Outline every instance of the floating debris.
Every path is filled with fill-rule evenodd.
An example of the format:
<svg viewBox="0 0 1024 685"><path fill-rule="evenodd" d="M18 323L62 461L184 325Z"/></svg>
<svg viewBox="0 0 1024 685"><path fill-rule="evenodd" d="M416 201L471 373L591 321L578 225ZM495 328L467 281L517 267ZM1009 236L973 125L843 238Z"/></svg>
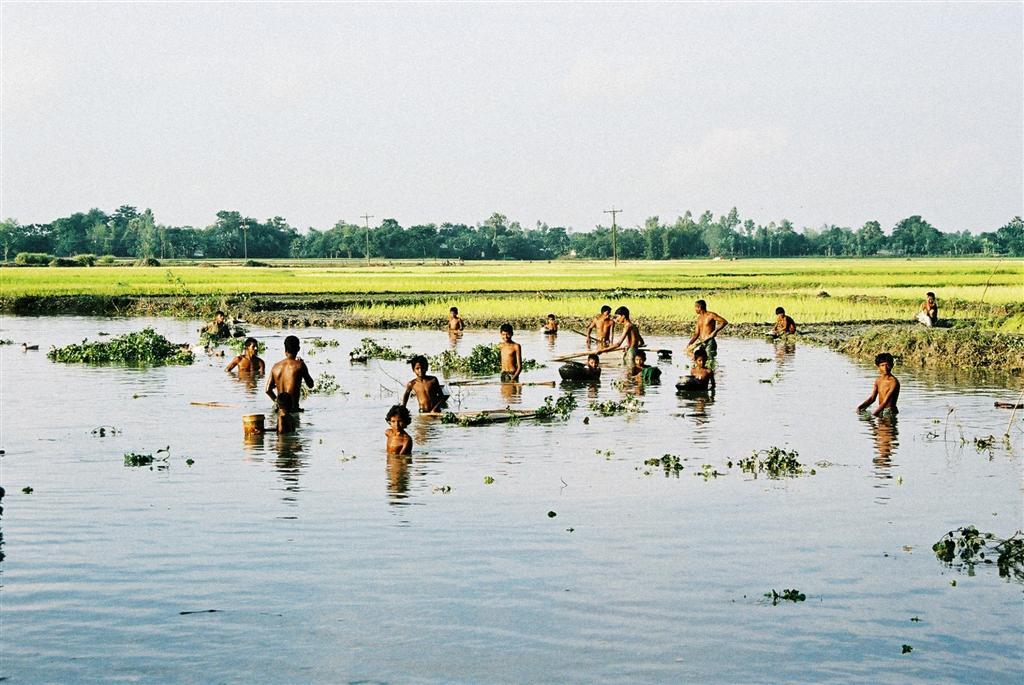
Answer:
<svg viewBox="0 0 1024 685"><path fill-rule="evenodd" d="M765 593L763 597L770 599L773 606L778 605L781 601L802 602L807 599L805 594L796 589L785 589L780 593L773 589L769 593Z"/></svg>
<svg viewBox="0 0 1024 685"><path fill-rule="evenodd" d="M634 395L628 395L620 403L612 400L590 402L589 409L603 416L610 416L621 413L634 414L643 411L644 402Z"/></svg>
<svg viewBox="0 0 1024 685"><path fill-rule="evenodd" d="M669 477L671 475L675 475L678 479L679 473L683 468L678 456L670 454L666 454L659 458L651 458L644 461L645 466L660 467L663 469L665 477ZM650 471L644 471L645 475L649 475Z"/></svg>
<svg viewBox="0 0 1024 685"><path fill-rule="evenodd" d="M489 476L485 476L483 480L484 484L488 485L492 484L496 481L493 477Z"/></svg>
<svg viewBox="0 0 1024 685"><path fill-rule="evenodd" d="M499 344L484 344L475 346L468 355L462 356L453 350L447 350L440 354L428 358L430 367L441 370L446 376L454 373L462 373L480 375L489 375L499 373L501 369L501 357ZM522 371L528 371L543 367L535 360L525 358L522 362Z"/></svg>
<svg viewBox="0 0 1024 685"><path fill-rule="evenodd" d="M951 568L966 569L969 574L973 574L976 565L996 565L1000 577L1024 582L1024 532L1018 530L1009 538L1001 539L990 532L981 533L975 526L965 526L949 532L933 545L932 549L939 560ZM955 580L950 584L955 586ZM996 559L991 558L994 553Z"/></svg>
<svg viewBox="0 0 1024 685"><path fill-rule="evenodd" d="M804 473L803 466L797 459L798 454L795 450L789 451L774 446L766 450L754 451L750 457L738 460L738 465L743 471L753 474L756 478L760 473L764 473L770 478L794 477Z"/></svg>

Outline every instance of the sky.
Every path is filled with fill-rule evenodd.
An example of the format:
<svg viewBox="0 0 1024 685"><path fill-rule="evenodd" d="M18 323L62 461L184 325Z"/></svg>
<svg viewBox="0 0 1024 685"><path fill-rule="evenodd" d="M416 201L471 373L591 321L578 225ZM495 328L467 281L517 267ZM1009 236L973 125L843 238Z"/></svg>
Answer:
<svg viewBox="0 0 1024 685"><path fill-rule="evenodd" d="M403 225L446 221L476 224L498 211L530 228L539 221L586 231L610 220L603 210L620 207L619 225L639 225L652 215L670 222L686 211L726 214L732 206L760 224L787 218L799 227L832 224L856 228L873 219L889 229L903 217L919 214L942 230L993 231L1024 209L1024 3L736 3L637 4L39 3L2 2L0 11L0 217L41 223L95 206L109 212L124 204L152 208L160 224L207 226L223 208L261 219L281 215L298 228L393 218Z"/></svg>

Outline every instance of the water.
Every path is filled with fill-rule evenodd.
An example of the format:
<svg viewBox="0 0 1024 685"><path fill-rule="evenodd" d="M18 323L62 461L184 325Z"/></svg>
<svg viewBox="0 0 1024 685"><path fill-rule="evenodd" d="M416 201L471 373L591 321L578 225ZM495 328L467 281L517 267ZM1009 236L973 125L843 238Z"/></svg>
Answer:
<svg viewBox="0 0 1024 685"><path fill-rule="evenodd" d="M195 340L199 321L8 317L0 337L40 344L40 352L0 347L4 506L0 675L14 682L707 682L1020 682L1024 656L1021 584L1000 579L994 567L979 567L973 576L943 567L929 549L946 531L971 523L1005 537L1022 526L1020 418L1011 445L978 452L973 437L1004 434L1010 412L993 408L993 399L1015 399L1010 377L921 376L896 368L903 385L897 425L860 418L853 408L867 396L875 371L825 349L802 345L788 351L759 340L722 340L715 396L677 398L672 384L684 367L665 365L665 384L645 389L641 415L600 417L585 409L591 399L622 399L611 363L599 388L574 388L581 405L568 422L466 428L418 418L409 429L416 443L411 464L384 457L384 414L412 373L399 361L349 365L347 355L366 331L304 329L297 334L340 339L338 348L302 350L313 374L334 373L345 394L310 397L297 435L244 440L240 415L271 409L262 389L223 372L227 359L201 356L193 367L134 369L53 364L44 358L47 347L152 326L173 340ZM772 444L795 450L818 474L785 480L756 479L724 464ZM488 386L464 388L456 396L463 410L537 405L561 389L529 386L514 394ZM370 332L379 341L435 354L453 344L443 331ZM529 358L577 350L582 339L565 331L553 342L534 332L517 336ZM169 447L168 469L124 468L122 454ZM643 466L644 458L678 454L686 466L677 479ZM270 364L281 357L283 332L256 329ZM763 593L797 587L808 600L772 606ZM497 335L472 331L455 343L462 352ZM556 363L524 376L524 381L557 379ZM694 475L705 462L728 474L708 481ZM652 346L680 349L680 340L651 337ZM232 403L230 409L192 406L192 401ZM120 430L103 438L90 434L100 424Z"/></svg>

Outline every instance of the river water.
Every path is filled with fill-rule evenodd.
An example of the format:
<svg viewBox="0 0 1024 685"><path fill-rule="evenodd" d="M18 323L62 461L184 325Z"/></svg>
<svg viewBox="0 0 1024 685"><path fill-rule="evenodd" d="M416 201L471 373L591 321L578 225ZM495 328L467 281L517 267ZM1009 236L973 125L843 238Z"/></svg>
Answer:
<svg viewBox="0 0 1024 685"><path fill-rule="evenodd" d="M683 370L679 339L651 338L650 345L675 349L676 363L663 363L665 383L643 389L643 413L602 417L586 407L592 400L621 400L620 369L608 360L600 386L576 388L472 386L456 392L452 404L463 410L540 405L545 396L572 391L581 405L567 421L462 427L418 417L409 430L417 445L409 463L384 457L385 414L411 373L402 362L348 363L348 353L363 336L428 354L497 340L496 333L471 331L455 341L442 332L301 329L297 335L338 339L340 347L302 350L314 376L332 373L343 391L307 398L298 434L244 439L240 415L271 410L261 386L223 372L226 358L201 355L191 367L126 368L55 364L44 357L48 347L152 326L174 341L196 341L197 320L5 317L0 336L18 343L0 348L3 512L0 675L14 682L866 682L1020 682L1024 660L1024 595L1021 584L980 565L973 575L941 565L930 548L948 530L970 523L1005 538L1022 526L1021 414L1004 445L1009 411L993 408L993 400L1015 400L1019 380L997 375L946 377L895 369L903 384L897 423L862 418L853 409L867 395L876 370L820 347L724 338L720 346L717 391L711 396L677 397L673 384ZM792 449L815 474L780 480L755 478L726 463L772 445ZM528 359L579 350L582 338L566 331L553 340L534 332L517 335ZM170 447L166 468L125 468L124 452L150 453ZM670 452L685 466L676 478L642 462ZM252 330L268 344L268 365L280 358L284 331ZM799 588L807 601L772 605L764 593ZM526 381L557 380L556 362L523 377ZM992 449L976 449L974 437L997 436ZM708 478L697 475L705 463L726 475ZM40 344L40 351L21 351L20 342Z"/></svg>

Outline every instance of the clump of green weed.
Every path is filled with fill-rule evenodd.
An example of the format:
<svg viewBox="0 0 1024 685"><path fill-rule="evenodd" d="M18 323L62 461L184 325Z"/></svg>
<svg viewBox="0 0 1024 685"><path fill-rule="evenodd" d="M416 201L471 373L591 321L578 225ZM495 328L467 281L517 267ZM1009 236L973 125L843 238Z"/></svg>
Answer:
<svg viewBox="0 0 1024 685"><path fill-rule="evenodd" d="M340 343L337 339L325 339L321 337L315 337L305 340L310 346L318 348L338 347Z"/></svg>
<svg viewBox="0 0 1024 685"><path fill-rule="evenodd" d="M327 395L331 395L337 392L341 389L337 381L335 376L329 373L321 373L318 377L313 388L309 388L303 384L300 394L303 399L314 394Z"/></svg>
<svg viewBox="0 0 1024 685"><path fill-rule="evenodd" d="M550 420L555 418L568 419L571 413L577 406L577 402L574 396L570 395L564 395L553 401L552 395L545 397L543 405L537 409L535 418L539 420Z"/></svg>
<svg viewBox="0 0 1024 685"><path fill-rule="evenodd" d="M752 474L757 477L759 473L764 473L770 478L794 477L804 473L803 465L797 460L798 452L794 450L788 451L774 446L766 450L754 451L751 456L738 461L738 465L742 470ZM814 475L813 469L810 475Z"/></svg>
<svg viewBox="0 0 1024 685"><path fill-rule="evenodd" d="M612 400L590 402L589 408L593 411L603 416L610 416L622 413L633 414L643 411L644 402L634 395L628 395L620 403Z"/></svg>
<svg viewBox="0 0 1024 685"><path fill-rule="evenodd" d="M141 331L130 333L113 338L106 342L91 342L85 340L81 343L51 349L46 355L52 361L70 363L82 362L89 363L164 364L191 364L194 360L194 355L187 345L172 343L151 328L147 327Z"/></svg>
<svg viewBox="0 0 1024 685"><path fill-rule="evenodd" d="M979 564L996 564L1000 577L1010 578L1024 582L1024 532L1019 530L1007 539L1000 539L990 532L981 533L975 526L965 526L949 532L933 545L932 549L940 561L953 568L965 568L969 575L973 574L975 566ZM996 559L990 558L994 552Z"/></svg>
<svg viewBox="0 0 1024 685"><path fill-rule="evenodd" d="M463 356L452 350L447 350L428 359L431 368L439 369L445 374L459 373L483 375L489 375L501 372L501 364L500 347L496 344L475 345L468 355ZM542 367L536 360L528 359L522 361L522 371L528 371Z"/></svg>
<svg viewBox="0 0 1024 685"><path fill-rule="evenodd" d="M391 348L380 344L371 338L364 338L360 340L360 345L350 352L350 358L374 358L388 360L404 360L410 356L405 348Z"/></svg>
<svg viewBox="0 0 1024 685"><path fill-rule="evenodd" d="M666 454L661 457L649 458L644 461L644 466L659 467L663 469L665 477L673 475L678 478L679 474L683 467L678 456L670 454ZM650 471L644 471L645 475L649 475Z"/></svg>
<svg viewBox="0 0 1024 685"><path fill-rule="evenodd" d="M805 594L796 589L785 589L780 593L773 589L769 593L765 593L764 597L770 600L774 607L783 601L798 602L802 602L806 600Z"/></svg>

